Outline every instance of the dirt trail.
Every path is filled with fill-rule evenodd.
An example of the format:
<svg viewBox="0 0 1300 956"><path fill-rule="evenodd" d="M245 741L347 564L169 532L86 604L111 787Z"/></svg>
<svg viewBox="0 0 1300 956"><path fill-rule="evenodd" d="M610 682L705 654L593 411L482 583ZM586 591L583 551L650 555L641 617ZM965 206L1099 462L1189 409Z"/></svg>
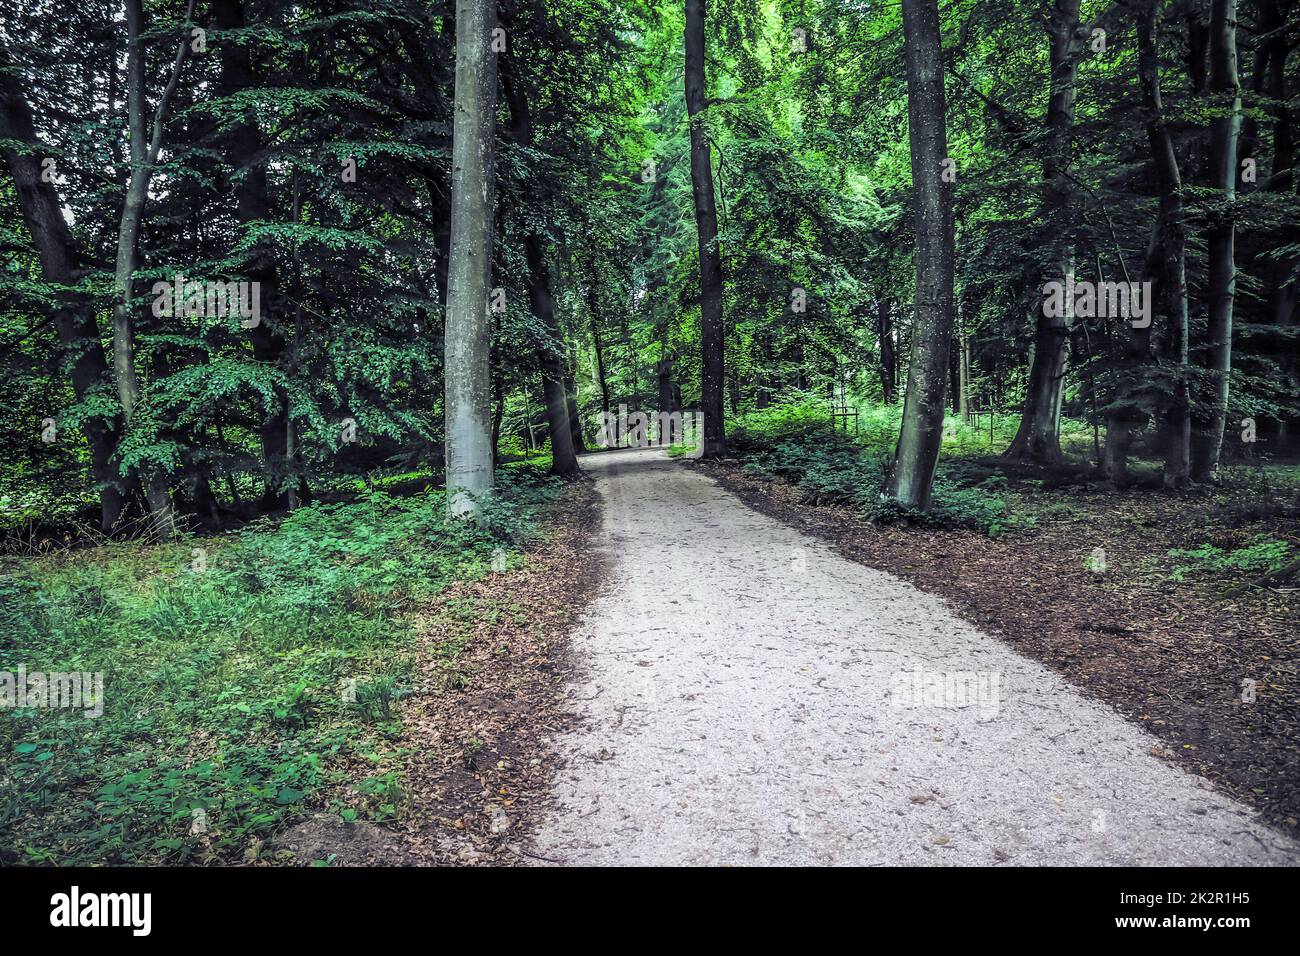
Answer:
<svg viewBox="0 0 1300 956"><path fill-rule="evenodd" d="M1055 674L953 616L943 601L884 573L844 560L824 545L749 509L712 481L653 450L607 452L583 459L606 503L602 543L612 561L607 586L573 637L580 679L570 690L581 724L556 742L565 761L556 781L556 808L528 848L535 857L573 864L930 864L938 865L1287 864L1300 861L1300 847L1203 782L1151 756L1156 740L1100 704L1087 700Z"/></svg>

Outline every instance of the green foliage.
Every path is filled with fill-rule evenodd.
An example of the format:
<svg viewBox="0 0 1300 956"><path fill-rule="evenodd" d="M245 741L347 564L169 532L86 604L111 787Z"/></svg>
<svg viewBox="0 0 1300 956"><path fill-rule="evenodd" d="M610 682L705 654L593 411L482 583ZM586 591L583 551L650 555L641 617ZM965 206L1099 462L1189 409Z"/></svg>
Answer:
<svg viewBox="0 0 1300 956"><path fill-rule="evenodd" d="M1247 574L1266 575L1279 570L1295 558L1296 547L1287 541L1266 536L1257 536L1250 544L1227 549L1208 544L1192 549L1170 549L1166 555L1175 562L1169 573L1169 579L1181 582L1192 576L1229 575Z"/></svg>
<svg viewBox="0 0 1300 956"><path fill-rule="evenodd" d="M496 549L513 551L536 530L533 514L561 485L532 470L508 468L482 525L446 521L440 491L399 500L376 490L349 504L318 504L295 511L279 524L262 523L218 539L195 539L164 548L125 544L37 560L7 560L0 581L0 670L104 672L105 712L96 720L66 709L27 709L0 713L0 858L6 863L179 863L205 854L236 861L342 779L342 757L391 750L398 704L413 681L414 613L451 582L486 574ZM376 805L376 818L392 816L398 806L386 790ZM190 833L194 809L207 813L207 833ZM355 681L355 701L345 700L344 681ZM451 667L459 648L442 649Z"/></svg>
<svg viewBox="0 0 1300 956"><path fill-rule="evenodd" d="M923 526L973 529L994 537L1030 529L1036 525L1036 516L1013 511L1007 499L1008 480L1002 475L968 476L955 460L942 461L934 484L931 507L924 513L901 508L895 503L881 498L880 491L897 431L898 409L858 403L858 431L849 432L830 426L828 406L804 395L796 401L741 415L732 434L740 436L744 473L797 486L801 500L811 504L844 506L862 512L877 523L907 523ZM948 419L944 449L959 455L973 442L975 431L954 418Z"/></svg>

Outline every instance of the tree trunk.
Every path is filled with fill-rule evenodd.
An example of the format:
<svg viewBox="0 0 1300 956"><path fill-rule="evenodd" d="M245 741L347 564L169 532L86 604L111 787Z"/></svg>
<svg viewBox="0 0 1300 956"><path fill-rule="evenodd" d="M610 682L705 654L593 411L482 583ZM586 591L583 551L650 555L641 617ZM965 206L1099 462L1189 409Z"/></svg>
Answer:
<svg viewBox="0 0 1300 956"><path fill-rule="evenodd" d="M578 404L578 395L574 368L572 364L566 369L565 384L565 393L567 401L569 423L571 438L575 454L581 455L587 453ZM576 363L576 355L573 361Z"/></svg>
<svg viewBox="0 0 1300 956"><path fill-rule="evenodd" d="M970 386L970 337L964 333L959 336L958 342L959 350L959 393L960 399L955 409L964 421L967 417L969 412Z"/></svg>
<svg viewBox="0 0 1300 956"><path fill-rule="evenodd" d="M0 48L0 140L31 144L33 150L6 148L2 151L13 179L20 209L37 251L45 282L70 288L76 282L80 266L79 257L61 210L62 203L53 183L42 181L37 138L29 105L15 75L7 70L8 62ZM53 319L62 348L71 358L70 378L76 398L81 402L97 387L107 382L108 368L96 318L94 302L88 297L69 292L62 294ZM111 461L119 439L119 418L88 418L82 429L88 443L95 482L100 485L101 530L108 534L116 527L126 502L122 481Z"/></svg>
<svg viewBox="0 0 1300 956"><path fill-rule="evenodd" d="M606 372L603 343L600 332L600 321L598 315L598 295L594 282L589 282L587 289L587 299L590 327L592 335L598 382L601 394L602 411L607 415L611 412L611 394Z"/></svg>
<svg viewBox="0 0 1300 956"><path fill-rule="evenodd" d="M949 346L949 383L951 410L954 415L959 415L963 413L965 400L963 372L961 364L964 339L959 330L954 329Z"/></svg>
<svg viewBox="0 0 1300 956"><path fill-rule="evenodd" d="M1210 27L1210 94L1216 98L1216 109L1226 110L1228 114L1216 117L1211 126L1210 158L1212 186L1220 190L1227 206L1209 230L1207 297L1209 309L1206 350L1206 363L1213 387L1209 400L1210 413L1207 419L1198 420L1193 448L1192 479L1206 482L1216 475L1222 448L1228 408L1235 287L1235 220L1231 208L1236 196L1238 142L1241 120L1241 94L1238 76L1236 38L1237 0L1213 0Z"/></svg>
<svg viewBox="0 0 1300 956"><path fill-rule="evenodd" d="M537 350L538 363L542 371L543 388L552 452L552 473L566 476L576 474L579 470L573 442L569 413L569 405L564 385L565 373L563 356L555 351L557 346L562 347L561 332L555 317L549 270L545 260L542 239L533 232L525 238L525 249L531 310L539 320L550 341L543 343Z"/></svg>
<svg viewBox="0 0 1300 956"><path fill-rule="evenodd" d="M126 429L130 428L141 395L136 371L132 325L134 308L133 281L140 264L139 238L153 167L159 152L170 99L176 87L189 44L188 30L182 34L169 81L159 101L150 131L146 116L144 26L142 0L126 0L126 19L128 31L127 97L131 166L119 228L114 278L113 329L113 371ZM160 540L169 540L174 533L174 511L165 476L159 469L145 466L140 475L151 517L151 529ZM186 10L185 23L190 23L193 6L192 0Z"/></svg>
<svg viewBox="0 0 1300 956"><path fill-rule="evenodd" d="M1071 161L1077 73L1085 35L1080 28L1080 0L1056 0L1048 26L1050 45L1050 96L1046 119L1048 134L1044 149L1041 219L1050 237L1050 260L1059 275L1049 277L1064 282L1073 269L1073 186L1067 175ZM1005 457L1048 463L1062 460L1059 426L1068 345L1072 321L1072 308L1060 316L1047 316L1044 307L1036 310L1034 345L1021 424ZM1035 292L1041 292L1041 282L1035 282Z"/></svg>
<svg viewBox="0 0 1300 956"><path fill-rule="evenodd" d="M1152 325L1139 328L1129 327L1124 354L1117 364L1115 375L1115 396L1107 410L1106 421L1106 436L1102 457L1102 472L1107 481L1117 487L1126 484L1128 479L1127 463L1129 451L1137 430L1145 424L1149 417L1142 400L1142 394L1146 387L1145 379L1151 359ZM1150 237L1144 261L1141 279L1153 281L1153 294L1162 287L1161 275L1163 220L1158 217Z"/></svg>
<svg viewBox="0 0 1300 956"><path fill-rule="evenodd" d="M1188 299L1185 263L1186 232L1182 182L1173 143L1163 113L1157 42L1157 24L1161 5L1158 0L1148 0L1139 13L1138 27L1139 69L1147 131L1160 199L1160 304L1168 323L1167 356L1174 366L1175 384L1166 410L1165 431L1167 446L1163 481L1166 488L1181 487L1190 479L1190 402L1188 368Z"/></svg>
<svg viewBox="0 0 1300 956"><path fill-rule="evenodd" d="M475 516L479 508L474 496L489 493L493 485L490 347L490 297L494 179L494 138L496 103L496 54L488 48L496 20L495 0L456 0L456 68L452 163L453 167L451 232L445 334L445 396L446 480L448 511L453 516Z"/></svg>
<svg viewBox="0 0 1300 956"><path fill-rule="evenodd" d="M227 159L244 174L232 182L236 219L241 225L270 219L266 165L259 158L262 148L261 135L252 112L229 132ZM277 390L276 403L265 411L259 427L266 482L260 507L265 511L289 507L294 468L288 445L287 396ZM260 322L249 330L254 359L261 365L277 367L285 351L285 340L279 329L279 318L270 309L276 291L278 276L274 252L266 247L254 251L247 273L249 280L260 284ZM256 77L249 48L245 44L222 43L220 55L221 71L218 85L219 95L228 96L256 86ZM222 30L240 29L246 25L243 0L214 0L212 8L215 24Z"/></svg>
<svg viewBox="0 0 1300 956"><path fill-rule="evenodd" d="M1287 60L1292 48L1285 27L1287 12L1277 0L1260 0L1260 32L1269 32L1272 38L1266 44L1269 54L1266 88L1268 97L1273 103L1273 152L1267 188L1268 192L1291 193L1295 188L1295 142L1290 103L1294 94L1288 90ZM1297 321L1297 305L1300 300L1300 284L1292 279L1295 257L1289 255L1273 264L1269 277L1269 322L1283 329L1293 328ZM1283 389L1289 394L1300 394L1300 369L1293 340L1284 340L1279 360ZM1278 241L1282 246L1300 246L1300 224L1292 219L1283 224ZM1285 414L1278 419L1276 437L1280 448L1284 450L1288 440L1288 421Z"/></svg>
<svg viewBox="0 0 1300 956"><path fill-rule="evenodd" d="M953 282L955 247L950 193L943 179L943 163L948 157L941 34L936 0L903 0L904 45L908 83L909 133L915 220L916 301L911 354L901 432L884 494L904 507L925 510L929 505L934 472L942 439L949 344L954 321Z"/></svg>
<svg viewBox="0 0 1300 956"><path fill-rule="evenodd" d="M669 354L668 346L669 332L668 323L664 322L660 327L659 333L659 361L656 368L657 378L657 410L662 413L671 413L675 410L672 403L672 360Z"/></svg>
<svg viewBox="0 0 1300 956"><path fill-rule="evenodd" d="M569 406L564 383L563 335L555 316L550 271L545 255L545 245L542 235L530 229L524 239L530 309L541 325L546 340L538 343L536 355L542 375L544 399L552 452L552 474L564 476L574 475L579 471L569 418ZM511 135L517 144L526 149L532 149L533 132L527 97L520 77L503 70L502 81L511 114Z"/></svg>
<svg viewBox="0 0 1300 956"><path fill-rule="evenodd" d="M703 458L716 457L725 453L725 429L723 399L724 343L722 317L722 277L720 255L717 243L717 223L710 150L703 113L706 109L705 38L706 0L685 0L685 98L690 121L691 167L695 216L697 226L701 300L701 402L704 421Z"/></svg>
<svg viewBox="0 0 1300 956"><path fill-rule="evenodd" d="M897 362L895 352L893 323L891 311L893 302L887 298L881 298L878 302L877 332L880 345L880 374L884 404L891 405L896 402L897 378Z"/></svg>
<svg viewBox="0 0 1300 956"><path fill-rule="evenodd" d="M542 394L546 404L546 422L551 438L551 472L555 475L576 475L578 470L569 415L568 395L564 393L564 361L563 354L564 336L555 317L555 299L551 292L551 271L546 262L546 246L541 234L530 229L524 238L524 258L528 267L528 304L547 339L537 343L537 363L542 372ZM533 119L528 110L528 97L519 77L503 69L502 82L511 115L511 138L527 151L533 146Z"/></svg>

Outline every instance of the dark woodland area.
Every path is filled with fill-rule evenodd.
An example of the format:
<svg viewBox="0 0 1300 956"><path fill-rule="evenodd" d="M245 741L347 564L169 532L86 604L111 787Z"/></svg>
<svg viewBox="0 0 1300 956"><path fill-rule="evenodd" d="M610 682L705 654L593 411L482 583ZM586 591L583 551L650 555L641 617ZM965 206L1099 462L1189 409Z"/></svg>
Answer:
<svg viewBox="0 0 1300 956"><path fill-rule="evenodd" d="M697 544L668 534L662 560L705 588L716 572L725 624L748 551L770 557L785 588L827 556L894 575L1144 732L1158 762L1198 775L1292 841L1300 800L1300 1L1279 0L141 0L33 0L0 12L0 368L8 406L0 432L0 864L527 863L510 844L552 812L553 735L571 718L568 633L645 582L664 569L628 558L657 512L617 524L636 480L709 481L770 523L722 559L692 553L732 533L696 484L671 486L702 527ZM35 672L75 675L93 719L32 693ZM664 449L637 479L626 450ZM1005 840L984 854L993 866L1014 854ZM787 549L788 528L820 544Z"/></svg>

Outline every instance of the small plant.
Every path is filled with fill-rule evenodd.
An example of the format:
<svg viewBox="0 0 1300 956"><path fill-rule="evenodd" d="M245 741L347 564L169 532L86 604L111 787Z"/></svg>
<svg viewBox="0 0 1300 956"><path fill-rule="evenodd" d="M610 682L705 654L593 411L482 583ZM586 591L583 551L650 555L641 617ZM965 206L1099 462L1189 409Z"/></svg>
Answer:
<svg viewBox="0 0 1300 956"><path fill-rule="evenodd" d="M1169 574L1170 579L1181 582L1193 575L1271 574L1283 568L1294 556L1294 547L1286 541L1272 538L1259 538L1249 545L1229 550L1206 544L1196 549L1170 549L1166 556L1179 562L1173 566Z"/></svg>
<svg viewBox="0 0 1300 956"><path fill-rule="evenodd" d="M407 691L400 687L391 676L383 675L359 684L356 688L356 705L368 720L386 720L392 718L392 704L406 696Z"/></svg>

